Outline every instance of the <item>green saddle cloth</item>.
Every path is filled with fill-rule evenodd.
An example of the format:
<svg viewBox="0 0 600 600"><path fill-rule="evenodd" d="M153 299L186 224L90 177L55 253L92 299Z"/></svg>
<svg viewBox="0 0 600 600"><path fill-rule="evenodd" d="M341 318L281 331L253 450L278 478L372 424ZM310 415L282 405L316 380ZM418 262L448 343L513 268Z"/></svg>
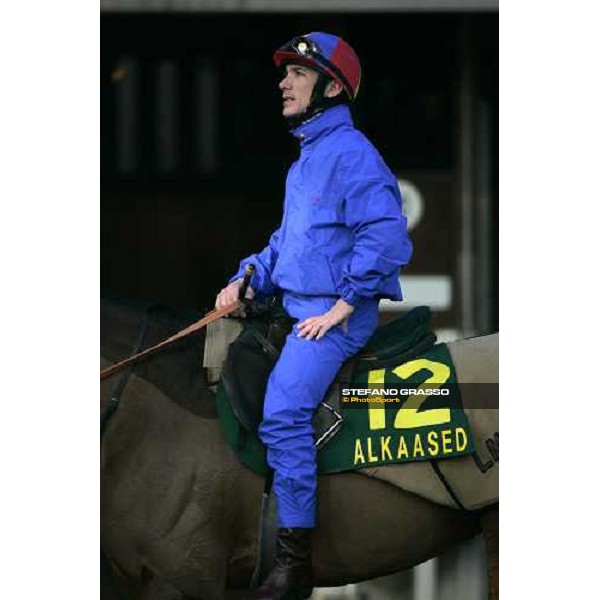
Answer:
<svg viewBox="0 0 600 600"><path fill-rule="evenodd" d="M344 421L341 429L317 454L318 472L322 474L339 472L380 465L453 457L473 453L474 447L468 420L462 408L454 366L445 344L438 344L405 362L394 363L394 357L402 355L415 346L429 334L431 315L429 307L418 307L378 329L361 352L376 356L373 368L357 369L348 387L352 389L385 388L399 391L384 403L365 402L360 395L340 395L340 406ZM220 383L217 394L217 408L222 428L228 442L242 463L261 476L268 472L265 448L256 435L247 432L237 420L230 406L224 387ZM427 389L449 390L447 395L435 395ZM412 395L402 395L402 389L417 390Z"/></svg>

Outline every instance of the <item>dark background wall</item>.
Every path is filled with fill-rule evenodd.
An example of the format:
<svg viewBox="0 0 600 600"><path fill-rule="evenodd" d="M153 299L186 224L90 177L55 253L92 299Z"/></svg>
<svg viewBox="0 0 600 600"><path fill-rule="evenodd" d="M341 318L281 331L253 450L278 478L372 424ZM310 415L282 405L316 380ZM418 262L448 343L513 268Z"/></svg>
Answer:
<svg viewBox="0 0 600 600"><path fill-rule="evenodd" d="M426 199L426 214L412 234L416 253L405 274L449 274L456 283L462 276L459 256L464 218L460 197L465 185L461 142L466 134L460 99L465 83L465 62L470 64L468 92L485 117L485 144L477 150L489 168L472 176L484 178L491 211L473 239L473 251L483 248L483 264L490 274L492 285L477 302L484 305L488 320L479 329L497 330L498 82L498 13L390 13L303 16L295 14L101 14L101 286L127 296L158 300L173 305L202 309L211 307L215 297L242 257L263 247L280 219L285 173L297 155L297 148L282 119L278 75L270 58L275 49L294 35L315 30L333 31L348 39L361 58L364 73L359 97L353 109L356 123L375 144L394 173L417 184ZM461 327L459 284L452 307L436 315L436 326ZM478 223L477 203L471 216Z"/></svg>

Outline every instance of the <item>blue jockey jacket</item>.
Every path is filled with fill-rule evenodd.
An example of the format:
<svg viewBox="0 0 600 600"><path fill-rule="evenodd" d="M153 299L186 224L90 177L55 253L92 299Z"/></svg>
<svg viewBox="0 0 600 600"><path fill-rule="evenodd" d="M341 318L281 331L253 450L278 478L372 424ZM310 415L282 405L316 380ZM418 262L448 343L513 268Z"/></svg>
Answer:
<svg viewBox="0 0 600 600"><path fill-rule="evenodd" d="M238 271L231 281L242 277L246 264L254 263L256 270L250 286L260 295L271 295L280 291L311 296L337 296L356 307L364 298L402 300L399 278L400 267L410 260L412 248L401 206L402 201L396 179L375 148L362 133L355 129L348 105L340 105L329 109L296 128L291 133L300 141L301 155L288 172L282 222L263 251L242 260Z"/></svg>

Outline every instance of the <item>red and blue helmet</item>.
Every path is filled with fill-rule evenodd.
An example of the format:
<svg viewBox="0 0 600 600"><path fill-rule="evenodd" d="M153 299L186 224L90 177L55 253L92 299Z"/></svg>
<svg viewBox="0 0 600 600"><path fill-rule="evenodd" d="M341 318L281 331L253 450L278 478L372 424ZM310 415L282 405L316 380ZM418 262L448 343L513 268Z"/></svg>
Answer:
<svg viewBox="0 0 600 600"><path fill-rule="evenodd" d="M361 68L359 59L352 47L341 38L334 35L322 32L313 32L293 39L282 46L274 53L273 59L277 67L282 67L286 64L292 62L306 65L326 74L339 83L346 92L351 102L356 98L360 86L361 74Z"/></svg>

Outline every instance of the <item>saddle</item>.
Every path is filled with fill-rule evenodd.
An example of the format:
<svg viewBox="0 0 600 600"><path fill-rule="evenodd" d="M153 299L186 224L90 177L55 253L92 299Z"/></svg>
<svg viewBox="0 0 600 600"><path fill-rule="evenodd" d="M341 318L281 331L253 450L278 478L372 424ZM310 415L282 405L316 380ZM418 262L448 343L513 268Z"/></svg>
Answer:
<svg viewBox="0 0 600 600"><path fill-rule="evenodd" d="M229 346L223 367L221 381L233 413L246 432L256 433L262 420L264 399L268 378L278 358L286 338L296 320L291 318L281 306L273 304L256 309L245 321L243 330ZM314 438L317 449L322 448L342 428L343 416L338 389L341 384L350 382L356 373L381 368L410 360L434 345L437 336L430 330L431 312L429 307L420 306L413 309L376 330L361 352L344 363L313 417Z"/></svg>

